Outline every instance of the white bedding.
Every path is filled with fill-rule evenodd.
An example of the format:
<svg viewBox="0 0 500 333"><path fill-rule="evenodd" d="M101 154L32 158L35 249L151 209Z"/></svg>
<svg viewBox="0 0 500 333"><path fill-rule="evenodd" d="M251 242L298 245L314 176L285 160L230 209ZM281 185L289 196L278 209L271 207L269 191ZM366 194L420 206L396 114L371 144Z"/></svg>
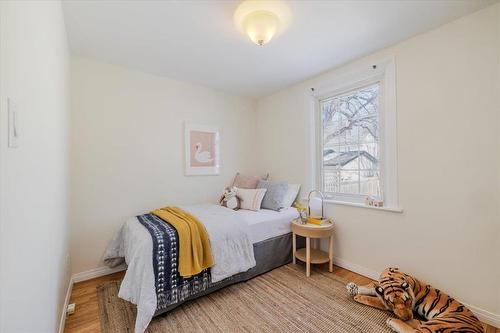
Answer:
<svg viewBox="0 0 500 333"><path fill-rule="evenodd" d="M260 211L240 210L236 212L249 226L250 230L250 238L254 244L261 241L286 234L291 232L291 227L290 222L300 216L295 208L291 207L279 212L262 208Z"/></svg>
<svg viewBox="0 0 500 333"><path fill-rule="evenodd" d="M252 244L291 232L290 222L299 215L295 208L289 208L278 212L264 209L257 212L245 210L234 211L221 206L205 204L180 207L195 216L204 223L209 236L215 263L211 270L212 282L216 282L238 273L246 271L255 265L255 261ZM124 223L108 246L104 255L104 262L112 268L126 261L128 267L119 291L119 297L137 305L137 314L135 328L136 333L143 333L155 313L157 304L152 257L153 248L151 236L145 227L134 217Z"/></svg>
<svg viewBox="0 0 500 333"><path fill-rule="evenodd" d="M211 282L217 282L238 273L247 271L256 265L253 249L253 244L251 241L249 225L232 210L219 205L207 204L200 205L180 206L203 222L209 236L211 248L214 260L214 265L211 269Z"/></svg>
<svg viewBox="0 0 500 333"><path fill-rule="evenodd" d="M120 287L118 296L137 305L137 314L135 326L135 333L143 333L156 311L157 302L152 259L153 246L151 236L145 227L135 218L131 218L124 223L106 249L104 256L105 263L112 267L122 263L124 258L128 266L124 279ZM204 204L181 207L203 222L209 236L215 264L211 269L212 282L216 282L238 273L246 271L255 266L255 261L248 223L242 219L236 212L221 206Z"/></svg>

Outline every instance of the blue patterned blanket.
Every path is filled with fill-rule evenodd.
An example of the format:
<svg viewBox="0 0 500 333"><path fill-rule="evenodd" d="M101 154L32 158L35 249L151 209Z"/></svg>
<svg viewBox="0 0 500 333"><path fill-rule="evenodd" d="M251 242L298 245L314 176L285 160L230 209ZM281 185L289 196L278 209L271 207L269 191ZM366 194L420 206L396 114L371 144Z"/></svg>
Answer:
<svg viewBox="0 0 500 333"><path fill-rule="evenodd" d="M188 278L184 278L179 274L177 269L178 261L178 252L179 248L178 241L178 235L176 229L167 222L152 214L144 214L137 217L139 221L151 234L153 246L153 266L155 278L155 284L157 299L157 311L164 309L168 306L182 301L191 296L201 292L209 288L211 280L210 269L207 269L196 275Z"/></svg>

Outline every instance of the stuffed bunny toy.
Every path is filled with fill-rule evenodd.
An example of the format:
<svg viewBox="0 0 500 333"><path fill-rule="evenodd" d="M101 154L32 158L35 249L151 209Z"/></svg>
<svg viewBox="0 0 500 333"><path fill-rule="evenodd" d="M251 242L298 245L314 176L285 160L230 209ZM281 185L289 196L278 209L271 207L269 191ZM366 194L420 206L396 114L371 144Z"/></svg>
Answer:
<svg viewBox="0 0 500 333"><path fill-rule="evenodd" d="M230 209L236 210L240 209L240 199L236 194L236 187L229 187L227 188L226 188L220 201L221 205L226 207Z"/></svg>

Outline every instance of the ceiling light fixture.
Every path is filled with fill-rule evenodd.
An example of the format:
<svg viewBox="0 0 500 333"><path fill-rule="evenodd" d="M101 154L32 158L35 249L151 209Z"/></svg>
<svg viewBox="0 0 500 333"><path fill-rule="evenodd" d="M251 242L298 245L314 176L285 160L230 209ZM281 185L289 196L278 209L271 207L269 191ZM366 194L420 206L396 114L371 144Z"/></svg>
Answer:
<svg viewBox="0 0 500 333"><path fill-rule="evenodd" d="M261 46L267 43L274 37L283 32L289 24L291 17L291 12L289 8L284 2L277 0L246 0L240 4L236 10L234 17L235 23L241 32L245 34L256 44Z"/></svg>

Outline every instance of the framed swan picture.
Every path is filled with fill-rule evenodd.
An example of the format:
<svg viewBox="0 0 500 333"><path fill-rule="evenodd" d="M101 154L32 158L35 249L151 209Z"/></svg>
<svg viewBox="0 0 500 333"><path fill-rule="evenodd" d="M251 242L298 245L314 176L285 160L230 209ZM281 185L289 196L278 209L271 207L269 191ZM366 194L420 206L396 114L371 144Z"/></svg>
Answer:
<svg viewBox="0 0 500 333"><path fill-rule="evenodd" d="M190 123L185 123L185 158L186 162L185 171L185 175L218 175L220 167L220 137L218 129L211 126L202 125Z"/></svg>

